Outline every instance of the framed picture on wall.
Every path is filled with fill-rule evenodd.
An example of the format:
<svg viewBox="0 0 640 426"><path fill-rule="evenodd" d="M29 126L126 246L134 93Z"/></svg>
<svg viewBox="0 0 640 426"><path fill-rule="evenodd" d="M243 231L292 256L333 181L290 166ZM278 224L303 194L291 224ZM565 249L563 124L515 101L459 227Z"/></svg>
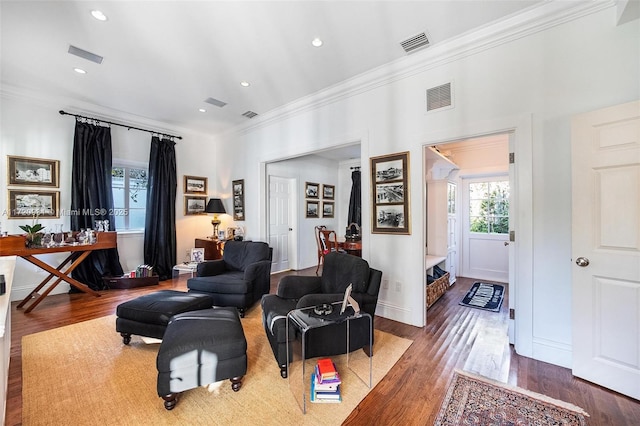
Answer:
<svg viewBox="0 0 640 426"><path fill-rule="evenodd" d="M328 199L333 200L334 198L335 186L333 185L326 185L326 184L322 186L323 194L323 199Z"/></svg>
<svg viewBox="0 0 640 426"><path fill-rule="evenodd" d="M305 185L305 197L307 198L311 198L315 199L319 198L319 187L320 185L316 183L306 182Z"/></svg>
<svg viewBox="0 0 640 426"><path fill-rule="evenodd" d="M370 158L372 189L372 233L405 234L410 234L409 197L409 151L400 153Z"/></svg>
<svg viewBox="0 0 640 426"><path fill-rule="evenodd" d="M245 219L244 210L245 212L244 203L244 179L232 181L233 201L233 219L237 221L244 221Z"/></svg>
<svg viewBox="0 0 640 426"><path fill-rule="evenodd" d="M59 191L32 191L8 190L9 206L8 218L32 218L36 216L40 218L59 218Z"/></svg>
<svg viewBox="0 0 640 426"><path fill-rule="evenodd" d="M333 218L334 216L334 202L323 202L322 207L322 217L325 218Z"/></svg>
<svg viewBox="0 0 640 426"><path fill-rule="evenodd" d="M53 187L57 188L59 185L59 161L46 159L34 158L11 156L7 156L7 161L8 181L9 185L18 185L41 186Z"/></svg>
<svg viewBox="0 0 640 426"><path fill-rule="evenodd" d="M208 199L204 196L202 197L196 196L184 196L184 215L196 215L205 214L206 200Z"/></svg>
<svg viewBox="0 0 640 426"><path fill-rule="evenodd" d="M205 195L208 193L207 184L208 178L204 177L191 176L185 175L184 178L184 194L198 194Z"/></svg>
<svg viewBox="0 0 640 426"><path fill-rule="evenodd" d="M319 202L315 201L306 201L306 218L319 218Z"/></svg>

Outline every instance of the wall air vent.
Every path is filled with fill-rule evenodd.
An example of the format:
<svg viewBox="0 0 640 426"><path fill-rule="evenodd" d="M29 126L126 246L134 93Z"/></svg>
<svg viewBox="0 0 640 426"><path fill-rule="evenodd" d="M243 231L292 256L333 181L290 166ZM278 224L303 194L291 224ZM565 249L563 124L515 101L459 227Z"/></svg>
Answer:
<svg viewBox="0 0 640 426"><path fill-rule="evenodd" d="M430 44L430 42L426 33L424 32L413 36L401 42L400 43L402 47L406 53L411 53L421 48L426 47Z"/></svg>
<svg viewBox="0 0 640 426"><path fill-rule="evenodd" d="M242 114L245 118L246 117L250 119L253 118L258 115L258 114L252 111L248 111Z"/></svg>
<svg viewBox="0 0 640 426"><path fill-rule="evenodd" d="M428 89L426 93L427 97L427 111L430 111L438 109L452 106L451 83L447 83L442 85Z"/></svg>
<svg viewBox="0 0 640 426"><path fill-rule="evenodd" d="M99 64L101 64L103 60L103 57L71 45L69 45L68 53L75 55L82 58L93 62Z"/></svg>
<svg viewBox="0 0 640 426"><path fill-rule="evenodd" d="M224 107L227 103L211 97L209 97L203 102L205 102L218 107Z"/></svg>

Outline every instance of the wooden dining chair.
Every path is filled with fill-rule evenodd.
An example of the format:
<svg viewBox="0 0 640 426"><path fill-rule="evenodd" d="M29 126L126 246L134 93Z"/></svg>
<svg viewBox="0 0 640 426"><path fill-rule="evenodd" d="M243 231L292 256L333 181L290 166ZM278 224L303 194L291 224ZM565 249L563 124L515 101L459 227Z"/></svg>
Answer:
<svg viewBox="0 0 640 426"><path fill-rule="evenodd" d="M320 225L314 227L318 251L318 262L316 270L316 275L317 275L321 264L323 263L325 255L333 251L344 251L339 248L339 244L337 238L337 233L333 230L328 230L325 225Z"/></svg>

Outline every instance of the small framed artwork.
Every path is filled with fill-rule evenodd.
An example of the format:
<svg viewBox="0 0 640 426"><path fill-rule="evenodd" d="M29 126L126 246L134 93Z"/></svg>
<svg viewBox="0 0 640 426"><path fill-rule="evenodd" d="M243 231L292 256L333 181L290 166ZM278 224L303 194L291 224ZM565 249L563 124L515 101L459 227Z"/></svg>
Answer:
<svg viewBox="0 0 640 426"><path fill-rule="evenodd" d="M322 207L322 217L325 218L333 218L334 216L334 202L323 202Z"/></svg>
<svg viewBox="0 0 640 426"><path fill-rule="evenodd" d="M23 185L38 186L59 187L59 161L46 159L34 158L11 156L7 156L7 161L8 179L9 185Z"/></svg>
<svg viewBox="0 0 640 426"><path fill-rule="evenodd" d="M202 262L206 259L204 259L204 255L205 249L203 248L192 248L191 250L190 261L193 262Z"/></svg>
<svg viewBox="0 0 640 426"><path fill-rule="evenodd" d="M208 192L207 185L208 179L205 177L190 176L186 175L184 177L184 194L197 194L206 195Z"/></svg>
<svg viewBox="0 0 640 426"><path fill-rule="evenodd" d="M319 218L319 202L315 201L306 201L306 218Z"/></svg>
<svg viewBox="0 0 640 426"><path fill-rule="evenodd" d="M233 201L234 206L233 209L233 219L237 221L245 221L244 210L244 179L232 181Z"/></svg>
<svg viewBox="0 0 640 426"><path fill-rule="evenodd" d="M310 198L315 199L319 198L319 187L320 185L316 183L306 182L305 185L305 194L306 198Z"/></svg>
<svg viewBox="0 0 640 426"><path fill-rule="evenodd" d="M409 199L409 152L400 153L370 158L372 186L372 233L405 234L410 234Z"/></svg>
<svg viewBox="0 0 640 426"><path fill-rule="evenodd" d="M328 199L333 200L334 198L335 186L333 185L326 185L326 184L322 186L323 194L323 199Z"/></svg>
<svg viewBox="0 0 640 426"><path fill-rule="evenodd" d="M9 204L8 218L32 218L36 216L42 218L59 218L59 191L32 191L8 190Z"/></svg>
<svg viewBox="0 0 640 426"><path fill-rule="evenodd" d="M184 215L194 215L205 214L205 210L206 202L207 198L205 196L201 197L197 196L184 196Z"/></svg>

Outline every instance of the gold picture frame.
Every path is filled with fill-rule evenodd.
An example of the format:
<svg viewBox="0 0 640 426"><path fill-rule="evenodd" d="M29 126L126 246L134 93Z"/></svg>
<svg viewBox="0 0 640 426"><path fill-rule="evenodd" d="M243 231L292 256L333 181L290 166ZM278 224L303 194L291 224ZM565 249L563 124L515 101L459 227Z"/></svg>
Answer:
<svg viewBox="0 0 640 426"><path fill-rule="evenodd" d="M372 233L383 234L410 234L409 175L409 151L370 158L372 210Z"/></svg>
<svg viewBox="0 0 640 426"><path fill-rule="evenodd" d="M322 189L323 199L334 200L335 196L335 186L333 185L323 184Z"/></svg>
<svg viewBox="0 0 640 426"><path fill-rule="evenodd" d="M208 177L203 177L184 175L184 194L192 194L207 195L208 191Z"/></svg>
<svg viewBox="0 0 640 426"><path fill-rule="evenodd" d="M51 187L59 188L59 160L14 156L7 156L7 161L8 185Z"/></svg>
<svg viewBox="0 0 640 426"><path fill-rule="evenodd" d="M60 191L42 191L36 190L32 191L24 190L8 190L8 204L9 208L8 215L8 219L27 218L32 218L36 217L44 219L51 218L59 218L59 203Z"/></svg>
<svg viewBox="0 0 640 426"><path fill-rule="evenodd" d="M191 215L199 215L206 214L205 210L207 201L207 196L184 196L184 216Z"/></svg>
<svg viewBox="0 0 640 426"><path fill-rule="evenodd" d="M319 201L315 201L315 200L311 201L307 200L306 203L306 218L319 218Z"/></svg>

